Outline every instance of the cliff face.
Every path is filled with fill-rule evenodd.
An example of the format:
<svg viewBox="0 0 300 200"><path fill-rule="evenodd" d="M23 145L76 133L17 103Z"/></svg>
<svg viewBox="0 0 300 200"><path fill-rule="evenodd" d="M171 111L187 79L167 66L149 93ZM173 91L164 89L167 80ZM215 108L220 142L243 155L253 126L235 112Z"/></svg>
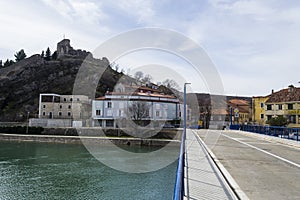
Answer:
<svg viewBox="0 0 300 200"><path fill-rule="evenodd" d="M70 46L69 41L63 41L67 45L65 46L60 42L58 46L58 59L47 61L39 55L34 55L6 68L0 69L0 121L25 121L27 118L27 114L29 111L30 117L36 117L38 111L39 93L46 93L72 94L74 82L78 71L86 56L89 56L93 63L92 66L98 70L105 70L105 78L96 83L97 85L96 97L102 95L110 88L111 90L122 75L109 67L109 62L105 57L101 60L92 58L91 54L85 51L79 50L75 50ZM61 50L64 47L68 49L65 51Z"/></svg>

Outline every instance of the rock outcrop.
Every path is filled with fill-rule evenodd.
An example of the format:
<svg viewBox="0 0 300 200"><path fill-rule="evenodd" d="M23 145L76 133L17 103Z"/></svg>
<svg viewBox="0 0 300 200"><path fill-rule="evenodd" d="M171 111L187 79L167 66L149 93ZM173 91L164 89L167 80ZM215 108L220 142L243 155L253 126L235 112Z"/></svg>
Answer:
<svg viewBox="0 0 300 200"><path fill-rule="evenodd" d="M70 44L70 40L65 39L57 44L57 59L53 60L47 61L39 55L34 55L18 62L8 67L0 69L0 121L26 121L29 112L30 117L36 117L38 111L39 93L46 93L72 94L75 79L77 75L78 71L82 64L88 57L89 64L93 70L102 70L105 75L103 79L96 83L97 87L96 96L102 96L107 90L112 88L122 75L109 67L109 62L107 58L98 59L94 59L90 53L85 51L73 49ZM86 79L91 78L87 76Z"/></svg>

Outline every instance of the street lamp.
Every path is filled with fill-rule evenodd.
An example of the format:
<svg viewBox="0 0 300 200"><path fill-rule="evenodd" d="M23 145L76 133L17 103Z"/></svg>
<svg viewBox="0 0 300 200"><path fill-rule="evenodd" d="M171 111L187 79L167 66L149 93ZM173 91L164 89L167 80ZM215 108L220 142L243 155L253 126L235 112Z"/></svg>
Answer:
<svg viewBox="0 0 300 200"><path fill-rule="evenodd" d="M192 83L184 83L184 134L186 134L186 116L187 118L186 113L186 85L190 84Z"/></svg>

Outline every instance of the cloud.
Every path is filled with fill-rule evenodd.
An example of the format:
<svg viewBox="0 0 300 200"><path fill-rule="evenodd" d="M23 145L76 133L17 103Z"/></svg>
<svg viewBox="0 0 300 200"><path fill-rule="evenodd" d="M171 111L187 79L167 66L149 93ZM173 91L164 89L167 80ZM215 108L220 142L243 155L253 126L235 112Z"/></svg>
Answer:
<svg viewBox="0 0 300 200"><path fill-rule="evenodd" d="M101 7L101 3L99 2L96 3L91 1L75 0L43 0L44 3L49 6L65 18L66 18L71 21L83 21L84 23L95 24L99 23L103 20L108 18L108 14L107 16L102 10Z"/></svg>
<svg viewBox="0 0 300 200"><path fill-rule="evenodd" d="M13 1L0 1L1 43L1 59L6 59L8 54L12 55L20 48L24 48L28 55L32 53L39 53L49 45L53 45L52 50L64 34L71 40L73 46L91 51L102 42L122 32L141 27L160 27L174 30L186 35L203 47L216 65L223 79L225 88L228 93L245 94L255 95L257 91L267 91L298 82L297 73L292 73L299 70L298 60L300 49L300 2L293 0L267 0L263 1L257 0L201 0L191 2L164 0L157 1L147 0L127 0L116 1L104 0L100 1L92 0L85 1L81 0L47 0L27 2ZM183 50L193 49L193 46L185 45L181 46ZM171 66L179 65L170 59L167 64ZM243 86L253 84L253 87L247 88ZM240 81L240 84L236 84L236 80Z"/></svg>
<svg viewBox="0 0 300 200"><path fill-rule="evenodd" d="M153 1L149 0L122 0L120 1L116 1L116 6L118 7L127 14L133 16L137 22L138 24L145 23L149 23L155 14L155 12L153 8Z"/></svg>
<svg viewBox="0 0 300 200"><path fill-rule="evenodd" d="M298 82L296 74L290 72L299 70L297 55L300 50L300 41L299 37L300 31L300 22L299 18L300 14L299 5L296 3L277 1L215 1L209 1L210 5L193 20L188 23L188 28L187 32L191 38L195 38L206 50L216 65L223 79L225 87L227 93L246 94L253 95L257 92L268 91L272 88L277 88ZM256 87L252 87L245 90L244 85L252 85ZM237 86L236 82L240 82ZM261 84L255 85L259 82Z"/></svg>

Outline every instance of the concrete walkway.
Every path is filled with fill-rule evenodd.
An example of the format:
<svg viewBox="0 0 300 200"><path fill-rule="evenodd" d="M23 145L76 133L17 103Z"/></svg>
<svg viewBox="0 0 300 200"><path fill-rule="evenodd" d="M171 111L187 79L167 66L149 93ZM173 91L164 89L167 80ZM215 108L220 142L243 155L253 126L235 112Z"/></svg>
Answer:
<svg viewBox="0 0 300 200"><path fill-rule="evenodd" d="M203 199L207 200L209 199L213 200L224 199L237 199L227 184L225 180L212 160L208 154L199 138L194 133L192 130L187 130L186 142L186 146L185 157L186 155L185 164L185 177L184 181L185 187L185 199L192 199L190 200L199 199Z"/></svg>

